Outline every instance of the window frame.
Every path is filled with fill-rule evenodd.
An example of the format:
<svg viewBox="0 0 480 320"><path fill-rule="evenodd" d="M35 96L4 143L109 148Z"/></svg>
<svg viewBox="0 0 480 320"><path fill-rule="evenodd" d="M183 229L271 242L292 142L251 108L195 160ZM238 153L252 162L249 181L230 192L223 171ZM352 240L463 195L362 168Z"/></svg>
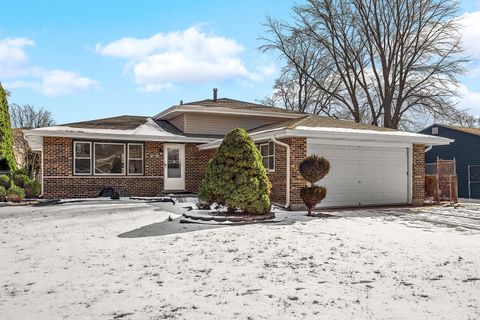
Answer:
<svg viewBox="0 0 480 320"><path fill-rule="evenodd" d="M267 158L268 160L268 166L266 167L264 166L268 173L269 172L275 172L276 165L275 164L276 159L275 150L275 143L271 141L270 141L263 143L259 144L258 148L260 152L260 154L262 158L262 165L263 163L264 158ZM266 146L267 150L267 155L265 156L263 156L261 152L262 146ZM269 158L273 158L273 168L270 168L270 163ZM274 145L273 146L273 154L270 154L270 144Z"/></svg>
<svg viewBox="0 0 480 320"><path fill-rule="evenodd" d="M102 142L98 141L100 142L93 142L93 175L96 176L125 176L127 175L126 166L126 159L128 158L126 154L126 143L122 142ZM123 162L123 173L96 173L96 164L95 147L97 144L118 145L123 145L123 151L124 157Z"/></svg>
<svg viewBox="0 0 480 320"><path fill-rule="evenodd" d="M127 161L126 165L127 167L126 175L138 176L142 176L144 175L145 167L145 163L144 144L142 143L127 143L127 151L126 155ZM130 160L141 160L142 162L141 169L142 167L142 172L140 173L130 173ZM131 144L132 145L141 146L141 158L130 158L129 152Z"/></svg>
<svg viewBox="0 0 480 320"><path fill-rule="evenodd" d="M93 158L92 151L93 153L92 146L92 142L88 141L74 141L73 148L73 174L76 175L83 176L92 175L92 166L93 168L92 161L92 156ZM89 160L90 164L90 168L89 173L77 173L76 170L76 159ZM76 145L79 144L89 144L90 152L90 154L88 158L84 157L77 157L76 154Z"/></svg>

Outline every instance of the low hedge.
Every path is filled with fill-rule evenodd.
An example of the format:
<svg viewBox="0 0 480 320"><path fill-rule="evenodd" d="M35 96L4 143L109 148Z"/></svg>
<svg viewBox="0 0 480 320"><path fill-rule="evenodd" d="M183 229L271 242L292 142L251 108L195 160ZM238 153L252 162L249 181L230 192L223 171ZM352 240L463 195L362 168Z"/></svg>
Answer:
<svg viewBox="0 0 480 320"><path fill-rule="evenodd" d="M31 181L29 177L27 175L21 174L14 174L12 178L13 182L13 184L21 188L24 188L26 184L30 181Z"/></svg>
<svg viewBox="0 0 480 320"><path fill-rule="evenodd" d="M7 192L5 188L2 186L0 186L0 201L4 201L6 197Z"/></svg>
<svg viewBox="0 0 480 320"><path fill-rule="evenodd" d="M37 180L30 180L25 183L24 188L25 193L26 197L31 198L39 196L41 192L41 185L39 181Z"/></svg>
<svg viewBox="0 0 480 320"><path fill-rule="evenodd" d="M12 185L6 192L6 197L8 201L14 202L18 202L22 201L25 197L25 191L20 187L16 185Z"/></svg>
<svg viewBox="0 0 480 320"><path fill-rule="evenodd" d="M4 189L8 189L10 187L11 181L10 177L9 176L5 174L1 174L0 177L0 187L1 185Z"/></svg>

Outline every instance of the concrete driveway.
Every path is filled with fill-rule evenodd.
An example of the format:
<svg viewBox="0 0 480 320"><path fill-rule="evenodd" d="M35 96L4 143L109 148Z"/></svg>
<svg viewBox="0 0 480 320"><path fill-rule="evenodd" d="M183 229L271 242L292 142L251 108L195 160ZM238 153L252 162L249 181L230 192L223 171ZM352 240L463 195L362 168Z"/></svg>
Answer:
<svg viewBox="0 0 480 320"><path fill-rule="evenodd" d="M40 207L0 207L0 313L4 319L261 319L336 319L365 318L398 319L414 318L429 319L474 319L480 317L480 234L479 230L480 206L475 204L454 208L438 207L373 209L330 211L335 217L324 219L304 217L305 212L277 212L287 220L277 224L257 224L231 227L203 226L178 223L177 217L191 204L174 204L123 199L119 201L95 200Z"/></svg>

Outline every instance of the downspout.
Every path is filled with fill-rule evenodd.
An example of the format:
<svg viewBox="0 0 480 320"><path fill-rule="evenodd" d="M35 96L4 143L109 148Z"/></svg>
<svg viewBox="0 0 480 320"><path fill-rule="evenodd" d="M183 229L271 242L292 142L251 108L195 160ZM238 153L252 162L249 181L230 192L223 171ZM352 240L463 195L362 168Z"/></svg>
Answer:
<svg viewBox="0 0 480 320"><path fill-rule="evenodd" d="M44 190L44 161L43 146L41 152L40 150L41 162L41 195L40 193L39 197L43 198Z"/></svg>
<svg viewBox="0 0 480 320"><path fill-rule="evenodd" d="M286 156L287 160L286 167L286 201L285 208L288 208L290 205L290 179L291 181L290 172L291 171L290 164L290 147L288 144L278 141L272 134L271 138L271 142L272 141L276 144L277 144L286 148Z"/></svg>
<svg viewBox="0 0 480 320"><path fill-rule="evenodd" d="M433 146L431 145L427 145L424 152L426 153L427 152L431 150Z"/></svg>

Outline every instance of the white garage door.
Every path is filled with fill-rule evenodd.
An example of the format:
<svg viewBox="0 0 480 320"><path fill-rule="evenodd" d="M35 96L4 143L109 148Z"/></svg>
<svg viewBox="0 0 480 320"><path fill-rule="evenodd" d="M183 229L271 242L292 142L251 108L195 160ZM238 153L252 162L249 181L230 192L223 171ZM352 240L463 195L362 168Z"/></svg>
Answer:
<svg viewBox="0 0 480 320"><path fill-rule="evenodd" d="M359 206L389 204L403 204L408 203L408 148L396 148L325 145L309 140L306 153L323 156L330 161L331 168L329 174L318 183L327 188L327 196L318 207L351 206Z"/></svg>

